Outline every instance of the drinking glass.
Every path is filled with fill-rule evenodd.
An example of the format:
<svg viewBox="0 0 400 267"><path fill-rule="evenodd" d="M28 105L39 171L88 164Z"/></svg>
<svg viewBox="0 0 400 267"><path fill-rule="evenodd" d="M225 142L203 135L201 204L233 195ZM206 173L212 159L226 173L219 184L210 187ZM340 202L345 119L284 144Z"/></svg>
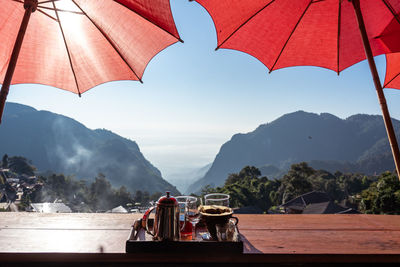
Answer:
<svg viewBox="0 0 400 267"><path fill-rule="evenodd" d="M190 196L178 196L174 198L178 201L178 202L180 213L180 221L181 233L180 231L181 236L181 240L191 240L192 238L192 231L193 233L192 225L187 222L189 216L188 211L188 198L190 198Z"/></svg>
<svg viewBox="0 0 400 267"><path fill-rule="evenodd" d="M201 198L196 197L192 196L189 196L187 199L187 206L188 220L191 222L193 231L193 239L196 239L196 224L199 222L200 218L200 213L199 208L202 204L202 202Z"/></svg>
<svg viewBox="0 0 400 267"><path fill-rule="evenodd" d="M227 194L217 193L211 193L213 194L209 194L205 195L205 205L215 205L229 207L229 200L230 196Z"/></svg>
<svg viewBox="0 0 400 267"><path fill-rule="evenodd" d="M231 219L225 224L216 224L216 233L218 241L233 241L237 240L236 229L236 223Z"/></svg>

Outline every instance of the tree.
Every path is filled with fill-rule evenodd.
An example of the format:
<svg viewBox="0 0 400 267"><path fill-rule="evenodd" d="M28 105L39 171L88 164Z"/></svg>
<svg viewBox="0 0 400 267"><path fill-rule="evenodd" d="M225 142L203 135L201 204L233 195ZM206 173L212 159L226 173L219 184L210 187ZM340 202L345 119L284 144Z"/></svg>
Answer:
<svg viewBox="0 0 400 267"><path fill-rule="evenodd" d="M202 195L209 193L224 193L230 195L230 206L234 207L255 206L266 212L275 202L275 198L271 200L271 196L276 196L272 192L276 191L280 184L280 182L276 180L271 181L266 177L260 177L261 173L258 168L251 166L246 166L238 173L233 173L228 176L223 187L212 188L211 186L207 186L202 189Z"/></svg>
<svg viewBox="0 0 400 267"><path fill-rule="evenodd" d="M113 196L113 191L112 187L110 183L105 177L103 174L99 173L94 182L91 184L89 192L89 203L92 209L97 211L98 210L108 210L112 208L113 208L113 204L112 200Z"/></svg>
<svg viewBox="0 0 400 267"><path fill-rule="evenodd" d="M226 178L225 185L235 184L233 183L239 182L244 179L252 179L257 178L262 175L261 174L261 173L258 168L257 168L253 166L246 166L237 174L230 174L227 179Z"/></svg>
<svg viewBox="0 0 400 267"><path fill-rule="evenodd" d="M207 185L203 187L202 188L200 192L201 197L203 197L208 194L213 193L215 193L219 191L211 185L209 185L211 184Z"/></svg>
<svg viewBox="0 0 400 267"><path fill-rule="evenodd" d="M361 195L360 210L365 213L382 214L400 214L400 184L396 175L390 172L386 172L379 175L378 181L374 182L370 185L368 189L362 191Z"/></svg>
<svg viewBox="0 0 400 267"><path fill-rule="evenodd" d="M26 158L18 156L14 156L9 158L8 159L8 165L11 171L20 174L24 174L29 176L33 176L36 169Z"/></svg>
<svg viewBox="0 0 400 267"><path fill-rule="evenodd" d="M143 196L143 192L141 190L137 190L135 193L134 200L134 202L139 203L141 203L142 204L144 199Z"/></svg>
<svg viewBox="0 0 400 267"><path fill-rule="evenodd" d="M288 172L281 180L281 184L278 190L279 195L282 204L298 196L308 192L313 191L313 187L311 183L308 179L311 175L315 174L317 172L313 168L309 167L306 162L302 162L297 164L293 164Z"/></svg>
<svg viewBox="0 0 400 267"><path fill-rule="evenodd" d="M133 200L131 194L127 189L125 186L121 186L115 193L114 206L124 205L124 206L128 204L129 203L133 202Z"/></svg>
<svg viewBox="0 0 400 267"><path fill-rule="evenodd" d="M2 168L7 169L8 169L8 162L9 158L8 160L8 156L9 155L5 154L2 159Z"/></svg>
<svg viewBox="0 0 400 267"><path fill-rule="evenodd" d="M149 204L150 200L150 195L148 191L144 191L143 196L142 204L145 206Z"/></svg>
<svg viewBox="0 0 400 267"><path fill-rule="evenodd" d="M160 192L157 192L153 193L150 197L150 201L156 201L164 194Z"/></svg>

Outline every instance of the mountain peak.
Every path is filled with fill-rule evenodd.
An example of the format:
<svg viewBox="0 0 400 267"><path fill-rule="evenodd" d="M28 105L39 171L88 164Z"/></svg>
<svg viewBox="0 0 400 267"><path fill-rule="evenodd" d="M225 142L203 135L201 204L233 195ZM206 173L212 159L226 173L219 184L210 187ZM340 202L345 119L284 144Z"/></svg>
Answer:
<svg viewBox="0 0 400 267"><path fill-rule="evenodd" d="M6 106L4 110L4 115L8 114L11 115L11 114L15 115L27 112L33 112L37 111L35 108L21 104L12 102L6 102Z"/></svg>
<svg viewBox="0 0 400 267"><path fill-rule="evenodd" d="M211 167L204 177L195 184L189 188L193 193L208 184L222 185L229 174L238 172L245 166L249 165L262 168L271 173L277 173L281 170L287 169L291 164L304 161L323 166L327 166L331 168L341 168L345 171L353 170L359 172L369 173L379 171L394 169L393 161L386 156L390 151L385 131L381 116L360 114L352 116L344 120L329 113L323 113L319 114L302 111L296 111L282 116L272 122L260 125L252 132L245 134L235 134L230 141L223 144ZM393 120L396 133L400 136L400 121Z"/></svg>
<svg viewBox="0 0 400 267"><path fill-rule="evenodd" d="M79 178L90 180L94 179L99 173L103 173L113 185L118 187L123 185L132 192L138 190L147 191L151 193L169 191L178 193L177 189L163 179L159 170L155 167L142 155L136 142L122 137L108 130L103 129L91 130L74 119L47 111L40 111L24 105L13 103L7 103L6 111L4 115L0 133L0 155L6 154L11 155L23 156L32 161L35 166L42 172L49 170L58 173L62 173L66 175L74 175Z"/></svg>

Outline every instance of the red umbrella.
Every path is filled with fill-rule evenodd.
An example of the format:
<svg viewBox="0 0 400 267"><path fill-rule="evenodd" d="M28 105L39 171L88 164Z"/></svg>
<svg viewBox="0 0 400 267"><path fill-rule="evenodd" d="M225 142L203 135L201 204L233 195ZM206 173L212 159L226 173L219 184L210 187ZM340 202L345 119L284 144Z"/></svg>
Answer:
<svg viewBox="0 0 400 267"><path fill-rule="evenodd" d="M386 69L386 73L384 85L387 88L400 89L400 53L392 53L394 54L390 54L386 55L386 62L387 60Z"/></svg>
<svg viewBox="0 0 400 267"><path fill-rule="evenodd" d="M398 174L400 179L400 154L386 102L373 57L377 55L395 52L400 52L400 39L397 34L400 28L400 0L254 0L250 1L242 0L196 0L208 11L212 18L216 27L218 42L217 48L223 48L239 50L252 55L257 58L268 67L270 71L291 66L310 65L323 67L339 72L352 65L367 58L370 66L381 107Z"/></svg>
<svg viewBox="0 0 400 267"><path fill-rule="evenodd" d="M27 83L37 83L49 85L80 94L99 84L109 81L118 80L141 80L145 68L149 61L159 52L168 46L181 40L175 26L171 11L169 0L25 0L3 0L0 7L0 34L1 38L0 49L0 78L4 79L0 95L0 121L10 84Z"/></svg>

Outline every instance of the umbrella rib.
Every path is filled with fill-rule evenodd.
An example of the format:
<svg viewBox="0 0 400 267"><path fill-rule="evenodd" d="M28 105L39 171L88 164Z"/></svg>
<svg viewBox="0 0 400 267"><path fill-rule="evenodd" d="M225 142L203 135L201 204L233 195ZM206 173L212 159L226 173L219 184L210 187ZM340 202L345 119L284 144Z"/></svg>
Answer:
<svg viewBox="0 0 400 267"><path fill-rule="evenodd" d="M297 28L302 19L310 6L312 4L312 0L310 0L310 1L307 6L303 12L301 16L292 30L284 45L281 50L276 59L269 72L270 73L272 72L274 68L281 56L287 45L293 34Z"/></svg>
<svg viewBox="0 0 400 267"><path fill-rule="evenodd" d="M337 44L337 73L339 76L340 70L340 43L341 25L341 5L342 1L339 1L338 14L338 27Z"/></svg>
<svg viewBox="0 0 400 267"><path fill-rule="evenodd" d="M112 0L115 2L121 5L129 10L133 12L137 15L149 22L157 27L161 29L175 38L180 42L183 43L185 42L178 36L178 37L173 34L167 30L161 27L155 23L138 13L134 10L115 0ZM75 1L73 0L72 0L73 2Z"/></svg>
<svg viewBox="0 0 400 267"><path fill-rule="evenodd" d="M58 20L52 16L43 11L39 9L36 10L41 13L54 20L57 22L58 22Z"/></svg>
<svg viewBox="0 0 400 267"><path fill-rule="evenodd" d="M230 35L215 48L215 50L217 50L227 41L239 30L253 18L261 12L271 4L276 1L274 0L271 1L255 13L244 22L235 29Z"/></svg>
<svg viewBox="0 0 400 267"><path fill-rule="evenodd" d="M141 83L143 83L142 79L140 78L130 65L125 58L120 52L107 34L90 18L87 14L75 1L76 0L72 0L72 1L81 11L89 20L100 32L103 36L118 54L120 57Z"/></svg>
<svg viewBox="0 0 400 267"><path fill-rule="evenodd" d="M400 76L400 72L396 75L385 84L384 83L383 87L386 88L386 86L390 84L390 83L398 77Z"/></svg>
<svg viewBox="0 0 400 267"><path fill-rule="evenodd" d="M393 15L397 22L400 24L400 19L398 15L395 11L393 7L392 7L390 3L387 2L387 0L382 0L382 1L390 11Z"/></svg>
<svg viewBox="0 0 400 267"><path fill-rule="evenodd" d="M69 61L76 85L79 97L81 96L80 89L79 91L79 86L76 75L73 65L70 52L68 46L67 42L66 41L65 35L62 27L61 22L59 18L58 12L57 10L54 2L52 2L58 22L62 35L63 39L67 52L69 60Z"/></svg>
<svg viewBox="0 0 400 267"><path fill-rule="evenodd" d="M57 9L57 10L58 11L63 12L67 12L75 14L83 15L83 13L74 11L61 9ZM38 6L38 8L41 8L49 10L55 11L56 9L57 8L51 8L43 6Z"/></svg>
<svg viewBox="0 0 400 267"><path fill-rule="evenodd" d="M38 2L38 4L43 4L51 2L61 1L59 0L45 0L47 1Z"/></svg>

